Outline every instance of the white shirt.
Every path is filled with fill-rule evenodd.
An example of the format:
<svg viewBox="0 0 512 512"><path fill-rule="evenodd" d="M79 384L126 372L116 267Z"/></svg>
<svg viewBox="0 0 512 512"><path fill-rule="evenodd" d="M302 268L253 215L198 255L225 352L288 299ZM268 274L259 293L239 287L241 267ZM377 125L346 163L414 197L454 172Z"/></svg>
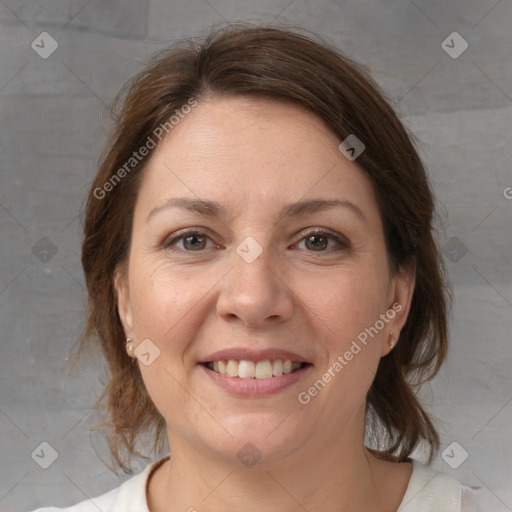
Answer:
<svg viewBox="0 0 512 512"><path fill-rule="evenodd" d="M417 460L412 459L413 469L408 486L397 512L505 512L505 507L501 507L487 503L487 496L482 489L476 489L463 485L457 480L433 469ZM150 464L140 473L129 479L116 488L96 498L88 499L70 507L63 508L49 507L38 509L32 512L99 512L149 512L146 496L147 483L152 472L168 459L168 455Z"/></svg>

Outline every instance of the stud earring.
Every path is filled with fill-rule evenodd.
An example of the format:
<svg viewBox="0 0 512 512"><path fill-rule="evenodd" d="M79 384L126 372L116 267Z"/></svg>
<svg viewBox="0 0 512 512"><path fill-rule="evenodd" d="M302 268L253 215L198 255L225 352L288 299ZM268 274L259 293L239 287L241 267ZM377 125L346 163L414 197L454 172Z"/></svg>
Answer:
<svg viewBox="0 0 512 512"><path fill-rule="evenodd" d="M391 350L394 348L397 342L397 340L393 337L393 333L390 333L390 341L389 343Z"/></svg>
<svg viewBox="0 0 512 512"><path fill-rule="evenodd" d="M126 341L125 345L126 349L131 356L131 352L132 353L134 346L133 348L133 343L131 343L135 340L132 338L126 338Z"/></svg>

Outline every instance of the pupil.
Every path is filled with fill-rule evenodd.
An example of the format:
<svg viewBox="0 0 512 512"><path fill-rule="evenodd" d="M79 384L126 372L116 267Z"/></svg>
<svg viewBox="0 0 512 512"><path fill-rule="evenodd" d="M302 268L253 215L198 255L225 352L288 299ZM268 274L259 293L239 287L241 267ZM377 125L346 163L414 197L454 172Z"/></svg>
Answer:
<svg viewBox="0 0 512 512"><path fill-rule="evenodd" d="M199 237L196 235L192 235L186 238L187 242L190 242L192 240L201 240L201 237ZM192 242L191 246L197 248L198 246L197 244L193 243Z"/></svg>
<svg viewBox="0 0 512 512"><path fill-rule="evenodd" d="M326 244L325 241L326 241L325 237L321 236L313 235L315 236L310 236L308 240L310 241L314 247L319 248L317 247L325 248ZM324 243L321 242L319 243L312 242L315 239L319 240L317 239L323 240Z"/></svg>

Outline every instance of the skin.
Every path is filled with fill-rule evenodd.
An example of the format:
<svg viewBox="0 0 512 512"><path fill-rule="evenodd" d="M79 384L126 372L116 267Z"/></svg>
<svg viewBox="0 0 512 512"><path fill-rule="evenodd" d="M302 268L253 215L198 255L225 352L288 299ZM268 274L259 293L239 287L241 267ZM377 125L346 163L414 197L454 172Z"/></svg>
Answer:
<svg viewBox="0 0 512 512"><path fill-rule="evenodd" d="M147 391L165 419L172 460L161 465L150 480L146 494L150 511L184 511L194 507L199 511L269 510L282 512L302 510L396 511L407 487L412 468L410 463L381 462L364 448L365 399L381 358L389 352L391 335L397 339L407 317L414 284L413 272L390 273L382 225L372 185L355 162L348 161L337 148L340 142L317 117L299 107L274 101L246 98L215 98L199 103L155 150L147 168L135 206L131 248L128 260L115 277L119 312L126 336L134 338L136 345L149 338L161 352L150 366L138 362ZM197 361L218 350L232 347L279 348L296 352L314 364L301 380L276 394L260 398L234 396L210 381ZM373 325L396 302L403 308L306 406L296 398L325 373L365 328ZM173 197L203 198L219 202L228 210L225 217L211 218L176 208L163 209L146 220L151 210ZM283 205L310 198L349 200L361 210L364 220L349 207L338 207L289 219L278 215ZM327 228L343 236L350 244L338 247L334 239L317 238L319 248L308 242L306 228ZM208 229L212 236L191 242L182 238L166 248L161 243L183 228ZM249 264L235 250L247 236L254 237L264 252ZM245 467L235 455L249 441L263 455L255 467Z"/></svg>

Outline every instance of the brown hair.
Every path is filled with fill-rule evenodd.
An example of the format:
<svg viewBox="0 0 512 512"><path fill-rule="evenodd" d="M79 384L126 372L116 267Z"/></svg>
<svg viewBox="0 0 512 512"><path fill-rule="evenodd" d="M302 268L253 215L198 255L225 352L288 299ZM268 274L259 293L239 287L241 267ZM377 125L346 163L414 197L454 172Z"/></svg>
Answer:
<svg viewBox="0 0 512 512"><path fill-rule="evenodd" d="M114 102L115 125L88 196L85 215L82 261L88 293L88 316L76 359L88 348L100 347L108 363L109 381L95 406L106 409L106 420L99 426L105 429L112 459L124 470L128 472L130 456L149 458L136 448L142 438L151 439L155 453L163 447L165 423L146 391L138 366L125 352L125 336L118 315L113 275L126 260L129 250L134 206L143 173L150 156L126 166L134 151L143 146L159 127L192 98L199 102L208 97L247 95L295 103L314 113L342 140L354 133L367 147L356 161L372 182L383 222L389 262L393 273L413 265L416 270L416 283L408 318L396 348L382 359L367 397L367 431L374 443L372 452L380 458L403 461L422 439L429 445L431 460L439 445L439 438L431 419L416 397L416 386L434 377L445 357L447 348L448 289L445 285L443 263L432 235L433 199L425 169L404 126L366 69L345 56L317 36L305 35L299 30L239 24L233 27L217 29L201 40L189 39L159 53L134 79L123 88ZM116 174L123 177L114 183L112 179Z"/></svg>

